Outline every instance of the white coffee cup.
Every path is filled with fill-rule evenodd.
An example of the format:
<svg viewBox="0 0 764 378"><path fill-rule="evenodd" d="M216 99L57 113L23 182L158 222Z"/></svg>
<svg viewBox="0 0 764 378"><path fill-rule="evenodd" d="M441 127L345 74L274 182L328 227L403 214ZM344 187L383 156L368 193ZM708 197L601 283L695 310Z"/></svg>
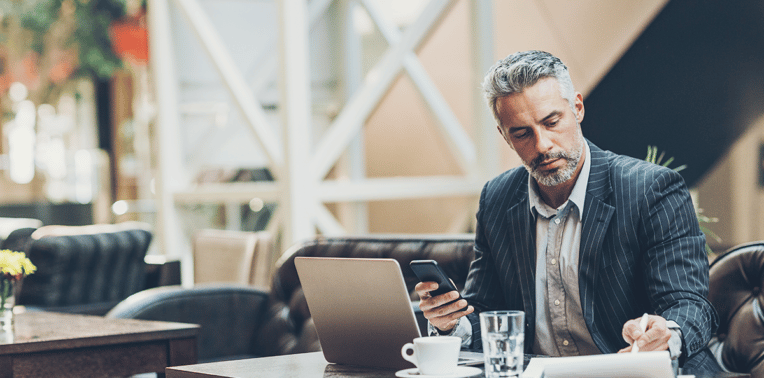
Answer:
<svg viewBox="0 0 764 378"><path fill-rule="evenodd" d="M453 374L456 369L462 340L458 337L450 336L432 336L430 337L420 337L413 340L413 343L408 343L403 346L401 352L403 358L417 366L420 374L425 375L446 375Z"/></svg>

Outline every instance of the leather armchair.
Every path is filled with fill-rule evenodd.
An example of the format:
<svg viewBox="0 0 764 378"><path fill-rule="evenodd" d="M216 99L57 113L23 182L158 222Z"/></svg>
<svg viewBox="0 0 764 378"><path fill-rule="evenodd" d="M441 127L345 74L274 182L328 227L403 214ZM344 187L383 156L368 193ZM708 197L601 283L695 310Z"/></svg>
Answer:
<svg viewBox="0 0 764 378"><path fill-rule="evenodd" d="M255 287L229 283L207 283L188 288L177 286L167 286L148 289L133 295L120 303L107 313L106 317L180 322L200 325L200 333L197 342L198 358L200 362L210 362L222 359L254 358L253 343L262 322L269 293Z"/></svg>
<svg viewBox="0 0 764 378"><path fill-rule="evenodd" d="M727 369L735 372L750 373L752 377L764 377L764 297L761 290L764 285L764 242L754 242L732 248L717 258L710 266L710 287L709 298L719 314L720 322L716 337L711 341L710 346L720 364Z"/></svg>
<svg viewBox="0 0 764 378"><path fill-rule="evenodd" d="M24 251L37 268L37 272L24 279L17 303L29 309L102 315L126 297L145 288L146 266L144 259L152 236L150 231L138 223L114 225L66 226L47 226L36 229L20 229L12 232L3 244L4 248Z"/></svg>
<svg viewBox="0 0 764 378"><path fill-rule="evenodd" d="M246 288L230 284L203 285L192 288L152 289L133 295L109 312L107 316L195 323L202 325L198 348L200 361L289 354L321 350L294 264L294 258L298 256L371 258L393 258L399 262L412 301L419 300L413 289L418 280L407 264L413 259L436 259L460 290L465 283L470 263L474 256L474 235L443 235L421 236L398 236L322 237L296 245L287 250L277 263L269 293L250 287ZM219 346L225 342L240 346L226 350ZM425 320L420 316L420 328L424 327Z"/></svg>

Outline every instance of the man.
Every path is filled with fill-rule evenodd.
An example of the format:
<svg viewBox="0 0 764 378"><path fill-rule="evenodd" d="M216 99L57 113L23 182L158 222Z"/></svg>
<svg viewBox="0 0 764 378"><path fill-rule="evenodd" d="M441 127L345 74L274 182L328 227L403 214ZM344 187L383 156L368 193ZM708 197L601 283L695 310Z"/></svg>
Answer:
<svg viewBox="0 0 764 378"><path fill-rule="evenodd" d="M423 301L419 304L430 324L431 333L461 335L466 346L481 348L478 312L490 310L522 310L526 312L525 352L556 356L628 352L636 342L640 351L668 350L681 366L712 371L720 370L706 346L718 323L716 312L706 298L708 291L708 263L704 249L705 239L698 225L688 190L680 175L669 169L602 150L583 138L580 123L584 117L583 95L575 91L566 66L557 58L540 50L512 54L492 67L482 84L502 137L519 155L525 168L514 168L489 181L482 190L477 218L475 253L461 301L445 305L459 296L455 291L431 298L429 292L438 286L431 282L419 283L416 289ZM643 313L650 313L645 333L638 326Z"/></svg>

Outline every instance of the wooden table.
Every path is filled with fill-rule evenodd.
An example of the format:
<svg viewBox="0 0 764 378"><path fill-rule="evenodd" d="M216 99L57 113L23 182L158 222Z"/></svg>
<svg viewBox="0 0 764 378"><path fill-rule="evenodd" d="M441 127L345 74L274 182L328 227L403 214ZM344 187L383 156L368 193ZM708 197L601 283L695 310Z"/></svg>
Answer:
<svg viewBox="0 0 764 378"><path fill-rule="evenodd" d="M179 366L166 368L166 378L244 378L257 377L284 378L353 377L388 378L395 377L395 370L384 370L376 368L367 368L345 365L329 364L320 351L309 353L229 361L200 364L188 366Z"/></svg>
<svg viewBox="0 0 764 378"><path fill-rule="evenodd" d="M328 364L321 352L310 353L229 361L184 366L168 367L166 371L166 378L258 378L262 377L275 378L290 378L294 377L307 378L343 378L352 377L385 378L395 377L395 371L344 365ZM696 378L719 378L750 377L746 374L728 373L721 373L716 375L696 375Z"/></svg>
<svg viewBox="0 0 764 378"><path fill-rule="evenodd" d="M167 366L193 364L197 361L196 338L199 331L198 325L190 324L124 319L114 319L94 316L41 312L16 313L14 333L0 333L0 378L13 377L58 377L127 376L140 373L155 372L162 373Z"/></svg>

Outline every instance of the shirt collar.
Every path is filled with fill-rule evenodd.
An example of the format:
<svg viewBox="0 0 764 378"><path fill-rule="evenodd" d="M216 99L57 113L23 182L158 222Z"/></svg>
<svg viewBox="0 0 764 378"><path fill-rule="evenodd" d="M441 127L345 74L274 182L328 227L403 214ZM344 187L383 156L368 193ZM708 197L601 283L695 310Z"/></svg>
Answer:
<svg viewBox="0 0 764 378"><path fill-rule="evenodd" d="M583 214L587 187L590 173L591 161L591 153L587 142L584 139L585 157L585 161L579 176L568 200L570 201L578 208L579 214ZM556 209L553 209L542 200L538 191L538 186L533 177L529 175L528 180L528 188L530 209L532 214L540 213L546 217L550 217L556 213ZM567 204L567 200L560 208L562 209Z"/></svg>

